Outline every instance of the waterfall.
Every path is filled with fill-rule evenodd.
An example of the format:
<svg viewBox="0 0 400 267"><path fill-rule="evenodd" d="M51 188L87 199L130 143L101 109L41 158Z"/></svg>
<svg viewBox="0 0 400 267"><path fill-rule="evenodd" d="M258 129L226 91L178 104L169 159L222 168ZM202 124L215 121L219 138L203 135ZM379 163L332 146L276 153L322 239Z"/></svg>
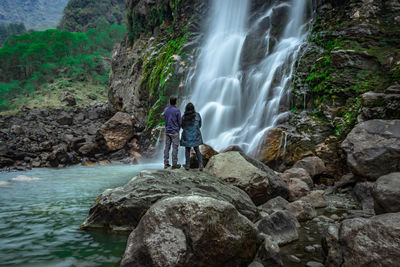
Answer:
<svg viewBox="0 0 400 267"><path fill-rule="evenodd" d="M240 146L248 153L254 153L265 137L266 131L276 124L280 115L286 108L285 102L290 91L291 79L295 62L301 47L306 39L308 32L310 0L273 1L261 14L250 14L251 0L212 0L204 41L197 58L196 64L187 79L187 96L183 104L189 101L193 103L203 119L202 133L204 141L218 150L234 144Z"/></svg>

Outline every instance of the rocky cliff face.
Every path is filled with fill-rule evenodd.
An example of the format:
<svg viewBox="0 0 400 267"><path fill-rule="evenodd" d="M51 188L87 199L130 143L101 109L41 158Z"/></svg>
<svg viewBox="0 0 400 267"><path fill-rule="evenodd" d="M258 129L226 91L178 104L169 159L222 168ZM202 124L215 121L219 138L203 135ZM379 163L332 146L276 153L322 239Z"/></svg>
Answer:
<svg viewBox="0 0 400 267"><path fill-rule="evenodd" d="M384 93L391 94L385 90L398 82L400 77L400 3L396 1L371 1L360 0L356 1L329 1L318 8L309 45L305 48L303 56L298 63L297 73L294 79L294 99L293 108L313 110L319 118L326 120L333 126L337 135L344 138L357 121L357 116L361 114L360 120L371 119L390 119L399 118L400 114L390 111L391 105L384 107L388 112L363 112L364 108L383 106L384 102L389 103L390 99L384 100L384 95L380 96L380 103L367 103L371 97L363 97L366 92Z"/></svg>
<svg viewBox="0 0 400 267"><path fill-rule="evenodd" d="M179 95L183 88L183 80L187 71L188 63L191 59L188 55L192 48L197 46L199 30L198 26L206 11L206 4L201 1L194 0L184 1L131 1L126 1L128 28L128 34L123 42L116 47L112 55L112 69L110 77L109 98L112 105L118 110L133 114L136 120L136 128L141 131L146 128L152 128L161 121L160 113L167 104L169 95Z"/></svg>
<svg viewBox="0 0 400 267"><path fill-rule="evenodd" d="M400 27L392 27L400 24L400 7L397 1L358 1L321 0L313 2L315 17L309 39L296 63L297 67L294 75L290 111L282 115L275 129L270 131L256 156L271 167L282 170L286 169L302 158L313 155L321 158L328 167L321 180L338 178L348 171L345 155L340 146L345 137L358 122L373 119L400 119L399 106L399 88L397 84L400 78ZM185 89L185 79L196 56L196 49L202 41L199 25L206 16L208 3L194 0L169 2L165 1L141 1L127 1L129 34L123 42L116 47L113 54L109 100L116 109L133 115L136 121L135 128L138 133L146 129L146 134L163 120L160 115L167 103L170 95L182 96ZM243 57L244 68L260 59L257 51L263 51L262 43L256 41L258 33L254 32L253 40L246 40L245 45L251 53ZM253 0L251 9L254 15L271 3Z"/></svg>
<svg viewBox="0 0 400 267"><path fill-rule="evenodd" d="M125 1L123 0L75 0L70 0L63 11L63 16L58 26L59 29L75 32L85 32L90 29L95 28L100 24L98 23L106 22L112 24L121 24L125 22Z"/></svg>
<svg viewBox="0 0 400 267"><path fill-rule="evenodd" d="M358 122L374 119L400 119L398 85L400 77L400 5L398 1L366 1L362 0L352 1L329 1L315 1L316 12L309 40L297 62L297 66L293 81L291 112L285 114L277 128L269 133L259 155L264 162L273 167L283 169L300 159L311 154L317 155L323 159L328 168L327 177L339 177L348 170L340 143Z"/></svg>

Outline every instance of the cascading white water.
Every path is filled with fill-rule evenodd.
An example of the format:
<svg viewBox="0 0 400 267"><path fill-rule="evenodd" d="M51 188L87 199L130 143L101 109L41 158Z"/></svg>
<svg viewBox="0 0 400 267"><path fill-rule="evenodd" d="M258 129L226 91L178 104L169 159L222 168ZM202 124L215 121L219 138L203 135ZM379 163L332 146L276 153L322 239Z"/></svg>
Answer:
<svg viewBox="0 0 400 267"><path fill-rule="evenodd" d="M234 144L241 146L247 153L254 153L265 137L266 131L275 125L279 117L281 105L290 86L295 61L302 45L306 40L308 22L305 18L307 13L308 0L275 1L266 12L250 23L250 0L212 0L210 19L203 46L200 51L196 65L188 78L187 83L189 90L185 103L189 101L193 103L203 118L202 132L204 141L218 150ZM261 24L266 29L257 38L261 38L266 47L264 56L254 64L244 68L241 60L246 53L256 53L256 51L247 51L244 45L246 38L253 28L259 29ZM276 16L278 10L285 10L284 15ZM284 27L277 29L280 22ZM275 44L269 49L272 40ZM274 19L284 20L277 23Z"/></svg>

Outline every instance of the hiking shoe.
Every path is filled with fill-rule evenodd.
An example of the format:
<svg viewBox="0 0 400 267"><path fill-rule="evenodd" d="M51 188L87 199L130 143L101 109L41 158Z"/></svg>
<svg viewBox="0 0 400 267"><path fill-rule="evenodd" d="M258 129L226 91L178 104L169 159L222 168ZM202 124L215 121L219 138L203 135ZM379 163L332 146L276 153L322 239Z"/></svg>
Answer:
<svg viewBox="0 0 400 267"><path fill-rule="evenodd" d="M164 167L164 169L167 169L168 168L172 166L169 164L165 164Z"/></svg>
<svg viewBox="0 0 400 267"><path fill-rule="evenodd" d="M199 167L199 171L203 171L203 167L204 169L203 165L200 165Z"/></svg>
<svg viewBox="0 0 400 267"><path fill-rule="evenodd" d="M186 165L184 165L185 170L188 170L186 171L190 170L190 166Z"/></svg>
<svg viewBox="0 0 400 267"><path fill-rule="evenodd" d="M177 169L181 168L181 165L179 164L175 164L177 165L173 165L172 168L173 169Z"/></svg>

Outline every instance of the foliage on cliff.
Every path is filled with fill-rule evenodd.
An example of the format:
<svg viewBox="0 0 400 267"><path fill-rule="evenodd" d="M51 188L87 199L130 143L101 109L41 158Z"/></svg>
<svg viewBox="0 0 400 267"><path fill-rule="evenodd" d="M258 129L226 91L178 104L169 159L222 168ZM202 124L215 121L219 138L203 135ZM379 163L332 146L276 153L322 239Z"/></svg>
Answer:
<svg viewBox="0 0 400 267"><path fill-rule="evenodd" d="M336 135L342 138L354 127L361 107L361 95L369 91L380 92L399 81L400 73L400 6L394 1L371 1L367 3L360 0L352 1L328 1L318 9L309 42L310 42L298 64L297 72L294 78L294 109L309 109L318 117L329 122L334 126Z"/></svg>
<svg viewBox="0 0 400 267"><path fill-rule="evenodd" d="M22 23L10 23L12 24L4 25L0 25L0 47L2 46L4 42L9 36L14 35L18 35L23 34L27 32L25 25Z"/></svg>
<svg viewBox="0 0 400 267"><path fill-rule="evenodd" d="M0 0L0 24L20 23L24 23L28 29L41 30L52 28L55 28L62 16L63 9L67 4L69 0L32 0L28 1L24 0Z"/></svg>
<svg viewBox="0 0 400 267"><path fill-rule="evenodd" d="M61 30L66 30L74 32L84 32L90 29L96 28L100 24L106 22L110 24L116 24L120 25L124 23L125 17L125 0L70 0L64 10L62 18L57 28Z"/></svg>
<svg viewBox="0 0 400 267"><path fill-rule="evenodd" d="M72 81L86 81L97 84L106 84L108 80L108 69L104 61L109 58L111 49L117 41L121 40L125 32L124 26L103 24L97 28L84 33L72 33L67 31L53 30L48 30L40 32L34 32L18 36L13 36L8 39L0 50L0 109L8 109L12 103L15 97L22 95L27 96L39 90L43 84L50 83L57 79L62 77L70 79Z"/></svg>
<svg viewBox="0 0 400 267"><path fill-rule="evenodd" d="M198 18L197 14L205 6L202 2L197 0L181 1L177 0L173 1L164 0L160 1L127 1L127 23L128 33L125 40L117 49L113 58L109 96L111 102L116 109L133 114L137 119L141 129L146 128L150 130L162 121L161 113L168 103L169 96L174 95L178 96L183 88L183 81L188 64L186 54L188 50L183 48L189 41L195 47L193 39L196 35L191 27Z"/></svg>

